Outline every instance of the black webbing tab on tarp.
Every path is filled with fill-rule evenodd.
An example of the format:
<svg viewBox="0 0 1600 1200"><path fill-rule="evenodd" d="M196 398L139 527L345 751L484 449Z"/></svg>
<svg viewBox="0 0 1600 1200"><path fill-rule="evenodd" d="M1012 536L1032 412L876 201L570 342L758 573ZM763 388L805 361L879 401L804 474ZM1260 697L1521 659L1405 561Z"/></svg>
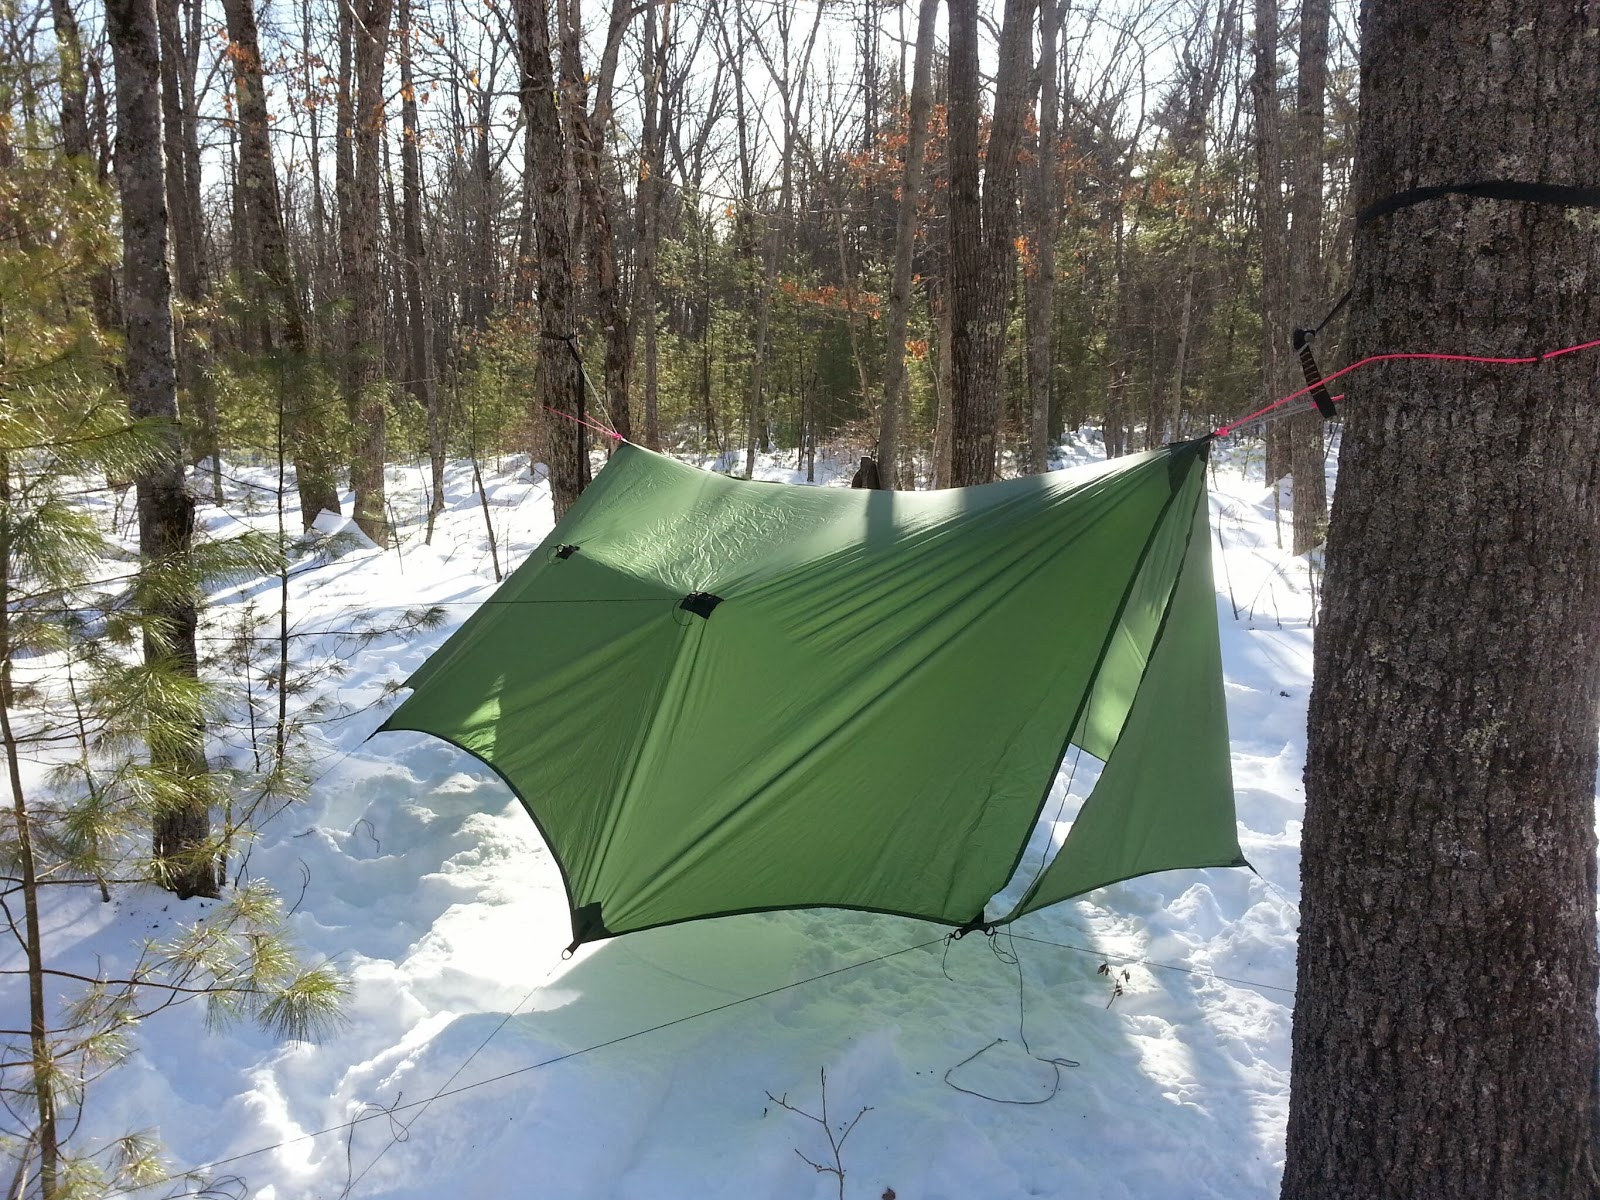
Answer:
<svg viewBox="0 0 1600 1200"><path fill-rule="evenodd" d="M1293 342L1313 401L1318 411L1326 421L1337 417L1337 410L1317 365L1311 345L1315 331L1307 329L1294 329Z"/></svg>
<svg viewBox="0 0 1600 1200"><path fill-rule="evenodd" d="M992 936L995 928L994 924L987 921L981 909L976 915L963 924L955 928L949 936L947 940L959 940L971 933L981 932Z"/></svg>
<svg viewBox="0 0 1600 1200"><path fill-rule="evenodd" d="M722 597L707 592L695 592L686 596L677 607L708 620L713 610L722 602Z"/></svg>
<svg viewBox="0 0 1600 1200"><path fill-rule="evenodd" d="M1356 215L1355 224L1358 228L1387 214L1424 202L1453 194L1567 207L1600 208L1600 187L1567 185L1506 180L1486 180L1475 182L1418 187L1399 192L1365 207Z"/></svg>
<svg viewBox="0 0 1600 1200"><path fill-rule="evenodd" d="M572 912L572 922L574 939L564 952L564 956L569 956L586 942L615 936L606 926L602 915L600 902L596 901L582 906Z"/></svg>

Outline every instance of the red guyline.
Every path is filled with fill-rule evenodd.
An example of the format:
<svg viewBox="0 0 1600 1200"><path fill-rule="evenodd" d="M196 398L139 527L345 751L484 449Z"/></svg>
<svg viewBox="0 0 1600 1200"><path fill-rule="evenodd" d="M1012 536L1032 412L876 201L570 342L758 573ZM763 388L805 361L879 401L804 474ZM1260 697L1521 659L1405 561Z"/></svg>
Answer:
<svg viewBox="0 0 1600 1200"><path fill-rule="evenodd" d="M1224 437L1241 426L1270 413L1293 400L1312 392L1315 388L1372 363L1394 360L1425 360L1461 362L1494 365L1531 365L1566 355L1600 347L1600 338L1591 341L1562 348L1539 355L1522 357L1496 357L1420 352L1379 354L1367 357L1326 376L1316 384L1308 386L1281 398L1269 405L1223 426L1214 431L1214 437Z"/></svg>
<svg viewBox="0 0 1600 1200"><path fill-rule="evenodd" d="M576 416L548 405L542 405L547 411L603 434L619 442L625 440L621 434L606 426Z"/></svg>

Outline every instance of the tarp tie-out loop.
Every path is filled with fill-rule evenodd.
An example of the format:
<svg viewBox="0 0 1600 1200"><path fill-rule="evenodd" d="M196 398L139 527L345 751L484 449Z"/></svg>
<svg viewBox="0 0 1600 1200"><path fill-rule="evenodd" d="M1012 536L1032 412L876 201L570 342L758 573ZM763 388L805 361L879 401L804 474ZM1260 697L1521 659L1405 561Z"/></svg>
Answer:
<svg viewBox="0 0 1600 1200"><path fill-rule="evenodd" d="M967 922L956 928L947 936L946 941L960 940L969 934L981 932L992 939L997 928L994 923L986 921L981 911Z"/></svg>

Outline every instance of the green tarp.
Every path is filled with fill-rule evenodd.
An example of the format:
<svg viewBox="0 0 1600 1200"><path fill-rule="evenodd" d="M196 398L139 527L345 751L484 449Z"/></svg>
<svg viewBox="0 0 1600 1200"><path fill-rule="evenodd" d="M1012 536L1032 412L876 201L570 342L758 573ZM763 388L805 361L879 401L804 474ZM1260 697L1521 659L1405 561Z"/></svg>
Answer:
<svg viewBox="0 0 1600 1200"><path fill-rule="evenodd" d="M383 727L424 731L448 740L493 766L527 807L562 867L578 942L716 914L818 906L872 909L962 926L1008 919L1112 881L1171 867L1243 865L1236 838L1207 525L1202 441L1079 469L942 492L885 492L772 485L728 479L625 444L543 544L407 683L414 691ZM984 913L1015 873L1064 754L1074 742L1106 765L1069 836L1010 912Z"/></svg>

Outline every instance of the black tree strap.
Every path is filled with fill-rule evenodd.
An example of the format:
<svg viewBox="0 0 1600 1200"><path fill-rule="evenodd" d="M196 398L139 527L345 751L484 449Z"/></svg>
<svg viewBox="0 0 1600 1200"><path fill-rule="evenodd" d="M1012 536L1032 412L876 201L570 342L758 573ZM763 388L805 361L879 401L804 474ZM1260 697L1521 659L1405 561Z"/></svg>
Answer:
<svg viewBox="0 0 1600 1200"><path fill-rule="evenodd" d="M1296 329L1293 334L1293 342L1313 401L1320 415L1326 420L1332 420L1338 415L1333 399L1329 393L1314 357L1311 343L1316 330Z"/></svg>
<svg viewBox="0 0 1600 1200"><path fill-rule="evenodd" d="M1357 215L1355 223L1358 228L1395 211L1451 194L1569 207L1600 208L1600 187L1526 182L1507 180L1487 180L1478 182L1417 187L1396 193L1361 210Z"/></svg>

